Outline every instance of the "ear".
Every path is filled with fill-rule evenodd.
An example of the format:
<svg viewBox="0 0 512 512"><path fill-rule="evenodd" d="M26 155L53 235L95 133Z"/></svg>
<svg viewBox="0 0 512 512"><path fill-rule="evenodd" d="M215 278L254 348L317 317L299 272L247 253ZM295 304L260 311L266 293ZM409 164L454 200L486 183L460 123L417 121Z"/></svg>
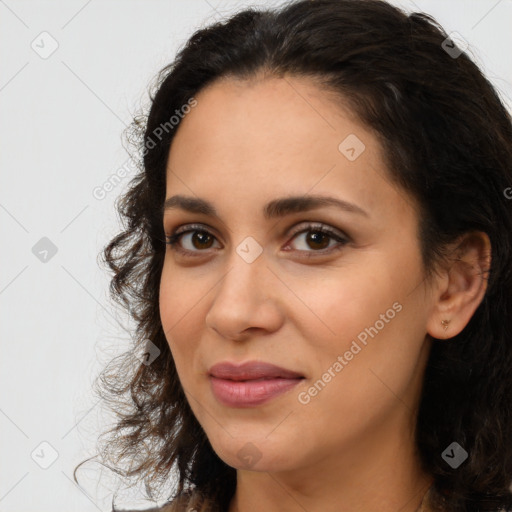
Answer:
<svg viewBox="0 0 512 512"><path fill-rule="evenodd" d="M480 304L487 288L487 283L491 262L491 245L487 234L482 232L471 232L465 234L452 245L448 259L448 264L438 271L434 291L432 309L427 322L427 333L434 338L443 339L454 337L463 330Z"/></svg>

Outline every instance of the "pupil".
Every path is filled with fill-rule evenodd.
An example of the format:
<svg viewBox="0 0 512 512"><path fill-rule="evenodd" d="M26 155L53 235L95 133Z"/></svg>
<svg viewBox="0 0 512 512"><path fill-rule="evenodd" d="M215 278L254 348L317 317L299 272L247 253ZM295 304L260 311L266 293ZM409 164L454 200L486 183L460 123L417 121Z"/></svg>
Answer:
<svg viewBox="0 0 512 512"><path fill-rule="evenodd" d="M308 242L312 242L314 247L315 243L316 245L320 245L320 247L315 247L318 248L325 248L328 244L328 238L324 233L320 232L310 232L308 239ZM327 244L322 244L320 239L324 239L324 241L327 241Z"/></svg>
<svg viewBox="0 0 512 512"><path fill-rule="evenodd" d="M205 248L201 245L205 243L206 243L209 236L207 233L203 232L196 232L193 237L193 243L196 248L198 248L195 242L197 241L198 242L200 246L199 248Z"/></svg>

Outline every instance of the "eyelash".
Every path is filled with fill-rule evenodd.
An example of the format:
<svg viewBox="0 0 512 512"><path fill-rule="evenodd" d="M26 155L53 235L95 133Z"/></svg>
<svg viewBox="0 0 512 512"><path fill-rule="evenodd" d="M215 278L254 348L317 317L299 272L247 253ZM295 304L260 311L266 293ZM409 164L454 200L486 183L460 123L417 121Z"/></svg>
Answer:
<svg viewBox="0 0 512 512"><path fill-rule="evenodd" d="M332 247L324 250L316 250L308 251L300 250L297 252L306 253L304 257L314 257L315 253L321 255L325 255L334 251L342 249L350 241L347 236L341 236L336 232L322 224L315 223L312 223L302 226L304 228L298 230L291 234L292 239L301 234L310 232L321 233L328 236L340 244L336 247ZM166 244L169 245L171 250L176 251L185 255L194 257L203 256L199 253L206 252L201 250L191 251L183 249L179 246L179 241L185 234L199 232L207 234L215 238L212 233L199 224L188 225L186 230L179 228L170 235L166 235Z"/></svg>

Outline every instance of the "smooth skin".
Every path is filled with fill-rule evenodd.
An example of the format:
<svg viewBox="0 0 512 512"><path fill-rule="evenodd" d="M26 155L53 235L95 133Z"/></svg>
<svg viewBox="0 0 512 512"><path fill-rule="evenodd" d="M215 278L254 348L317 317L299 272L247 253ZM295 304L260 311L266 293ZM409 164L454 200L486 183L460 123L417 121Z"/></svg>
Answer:
<svg viewBox="0 0 512 512"><path fill-rule="evenodd" d="M199 224L172 246L167 246L160 288L160 308L163 327L189 404L219 457L237 470L237 489L228 512L294 512L299 511L414 512L433 479L421 471L414 443L414 429L423 376L432 343L447 343L465 327L484 296L486 285L484 273L490 262L490 245L487 235L473 232L452 247L454 258L426 280L418 237L418 211L414 199L389 179L382 148L375 135L310 79L287 76L280 78L261 76L250 81L221 78L196 95L197 105L182 121L170 149L167 170L166 199L178 194L203 199L214 205L219 217L170 207L162 217L166 236L189 224ZM299 372L305 377L296 387L262 405L249 408L228 407L215 400L207 372L212 365L225 360L240 362L261 360ZM330 196L356 205L363 213L326 206L266 220L262 210L268 202L285 196ZM299 400L349 348L360 333L375 324L395 302L403 307L366 344L306 405ZM353 133L366 147L352 162L338 146ZM250 236L264 251L250 264L236 250ZM309 223L322 224L345 239L345 244L307 228ZM260 458L250 467L240 454L247 450L250 442ZM446 331L440 322L450 320Z"/></svg>

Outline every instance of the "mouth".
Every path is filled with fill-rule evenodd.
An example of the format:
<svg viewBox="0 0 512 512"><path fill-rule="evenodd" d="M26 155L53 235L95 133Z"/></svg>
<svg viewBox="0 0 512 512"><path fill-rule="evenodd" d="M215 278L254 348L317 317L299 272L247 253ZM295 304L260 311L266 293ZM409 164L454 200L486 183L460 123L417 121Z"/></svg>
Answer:
<svg viewBox="0 0 512 512"><path fill-rule="evenodd" d="M281 395L294 387L306 377L297 372L259 361L254 361L239 365L227 362L214 365L209 371L209 375L212 391L215 397L221 404L232 407L252 407L261 405Z"/></svg>
<svg viewBox="0 0 512 512"><path fill-rule="evenodd" d="M247 381L282 378L287 379L303 378L304 376L297 372L265 362L259 361L250 361L242 364L238 364L230 362L226 362L218 363L211 367L209 371L209 375L216 378L238 381Z"/></svg>

